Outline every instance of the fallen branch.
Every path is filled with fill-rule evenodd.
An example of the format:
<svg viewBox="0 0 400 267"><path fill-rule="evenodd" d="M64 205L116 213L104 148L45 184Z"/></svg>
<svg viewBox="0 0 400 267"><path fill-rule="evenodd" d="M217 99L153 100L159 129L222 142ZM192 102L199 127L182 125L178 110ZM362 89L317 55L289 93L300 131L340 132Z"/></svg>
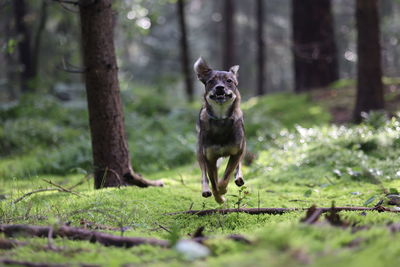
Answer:
<svg viewBox="0 0 400 267"><path fill-rule="evenodd" d="M61 264L43 263L37 263L25 261L20 261L9 259L0 259L0 263L4 264L5 265L21 266L32 267L61 267L70 266L66 264Z"/></svg>
<svg viewBox="0 0 400 267"><path fill-rule="evenodd" d="M169 247L169 241L151 238L133 237L122 237L100 232L93 231L72 227L66 226L62 226L58 228L54 228L52 236L53 238L60 237L65 237L74 240L86 240L95 243L99 243L105 246L127 247L127 248L144 244L163 247ZM3 232L7 237L11 237L20 235L27 236L32 236L48 238L51 227L42 226L20 225L12 225L0 224L0 232Z"/></svg>
<svg viewBox="0 0 400 267"><path fill-rule="evenodd" d="M27 244L26 242L17 241L17 240L0 239L0 249L3 250L9 250L14 248L18 246L23 246Z"/></svg>
<svg viewBox="0 0 400 267"><path fill-rule="evenodd" d="M253 215L262 214L280 215L285 213L299 211L303 211L308 209L306 208L241 208L237 209L236 207L231 209L219 209L197 210L191 210L171 213L167 213L164 215L173 215L186 214L202 216L207 215L218 213L220 214L237 213L245 213ZM333 210L337 212L344 211L370 211L387 212L400 213L400 210L396 210L388 208L381 206L371 208L367 207L334 207ZM331 207L327 208L323 207L321 208L317 208L318 212L323 213L330 211L333 211Z"/></svg>

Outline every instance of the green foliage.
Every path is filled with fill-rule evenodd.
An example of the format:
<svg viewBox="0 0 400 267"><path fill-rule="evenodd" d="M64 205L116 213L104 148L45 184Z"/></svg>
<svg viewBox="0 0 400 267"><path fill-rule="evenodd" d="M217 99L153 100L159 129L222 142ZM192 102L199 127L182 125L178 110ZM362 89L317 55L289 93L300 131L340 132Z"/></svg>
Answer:
<svg viewBox="0 0 400 267"><path fill-rule="evenodd" d="M91 169L91 154L87 111L84 99L75 99L71 102L63 102L52 96L32 95L24 95L17 104L0 108L0 154L9 158L4 162L0 162L0 172L11 176L43 174L41 173L67 174L78 168ZM194 162L195 158L196 135L195 126L198 115L199 105L187 105L182 97L167 90L142 86L134 86L122 83L124 87L134 88L122 91L122 97L125 109L125 121L129 145L135 170L147 173L166 169ZM259 140L268 140L278 133L283 126L293 130L295 124L308 125L320 124L329 120L329 115L319 106L311 103L306 95L297 96L286 94L277 94L260 98L254 98L242 104L245 114L245 125L250 151L260 144ZM286 107L295 108L299 112L294 112ZM19 166L8 171L13 164Z"/></svg>
<svg viewBox="0 0 400 267"><path fill-rule="evenodd" d="M271 133L275 134L283 128L293 129L298 124L304 127L310 127L323 124L329 122L330 116L328 112L324 110L324 108L315 103L311 102L307 94L297 95L286 93L279 93L260 98L252 98L242 105L245 114L246 132L249 137L271 135Z"/></svg>

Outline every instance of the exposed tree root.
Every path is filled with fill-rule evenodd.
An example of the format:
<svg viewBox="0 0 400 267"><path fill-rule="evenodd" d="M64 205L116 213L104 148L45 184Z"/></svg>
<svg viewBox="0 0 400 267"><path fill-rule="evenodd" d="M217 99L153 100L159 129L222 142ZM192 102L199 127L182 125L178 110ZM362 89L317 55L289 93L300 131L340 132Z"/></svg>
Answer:
<svg viewBox="0 0 400 267"><path fill-rule="evenodd" d="M148 186L163 187L164 185L164 183L160 180L149 180L145 179L138 173L128 173L123 176L125 184L128 185L132 185L140 187L150 187Z"/></svg>
<svg viewBox="0 0 400 267"><path fill-rule="evenodd" d="M304 211L308 208L241 208L237 209L236 207L231 209L219 209L197 210L191 210L179 212L170 213L166 213L166 215L170 215L187 214L202 216L217 213L221 214L236 213L245 213L253 215L262 214L267 214L278 215L283 214L289 212L300 211ZM321 214L332 210L332 209L337 212L344 211L368 211L389 212L400 213L400 210L389 209L382 206L372 207L374 208L362 207L333 207L325 208L327 207L316 208L316 211Z"/></svg>
<svg viewBox="0 0 400 267"><path fill-rule="evenodd" d="M99 243L105 246L127 247L127 248L144 244L163 247L169 247L169 241L151 238L133 237L127 237L117 236L109 234L66 226L61 226L61 227L53 229L52 237L65 237L74 240L87 240L93 243ZM48 238L51 227L41 226L19 225L10 225L0 224L0 232L3 232L7 237L11 237L20 235L27 236L32 236Z"/></svg>

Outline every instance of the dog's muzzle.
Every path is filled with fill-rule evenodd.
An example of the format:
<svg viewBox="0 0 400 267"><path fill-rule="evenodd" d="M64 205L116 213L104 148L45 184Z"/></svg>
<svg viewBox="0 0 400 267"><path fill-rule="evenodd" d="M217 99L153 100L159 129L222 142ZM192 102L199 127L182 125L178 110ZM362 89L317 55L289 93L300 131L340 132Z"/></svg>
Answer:
<svg viewBox="0 0 400 267"><path fill-rule="evenodd" d="M217 86L210 95L210 99L214 100L216 102L221 104L232 98L233 96L232 92L229 91L227 92L224 87L220 86Z"/></svg>

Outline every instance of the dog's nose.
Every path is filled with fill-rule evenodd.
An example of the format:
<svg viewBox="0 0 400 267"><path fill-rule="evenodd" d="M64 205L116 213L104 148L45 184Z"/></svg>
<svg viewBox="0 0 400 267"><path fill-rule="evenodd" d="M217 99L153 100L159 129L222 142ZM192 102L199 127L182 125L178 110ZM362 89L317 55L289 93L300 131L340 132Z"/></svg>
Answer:
<svg viewBox="0 0 400 267"><path fill-rule="evenodd" d="M225 91L224 89L226 88L223 86L218 86L214 89L216 89L216 95L224 95Z"/></svg>

